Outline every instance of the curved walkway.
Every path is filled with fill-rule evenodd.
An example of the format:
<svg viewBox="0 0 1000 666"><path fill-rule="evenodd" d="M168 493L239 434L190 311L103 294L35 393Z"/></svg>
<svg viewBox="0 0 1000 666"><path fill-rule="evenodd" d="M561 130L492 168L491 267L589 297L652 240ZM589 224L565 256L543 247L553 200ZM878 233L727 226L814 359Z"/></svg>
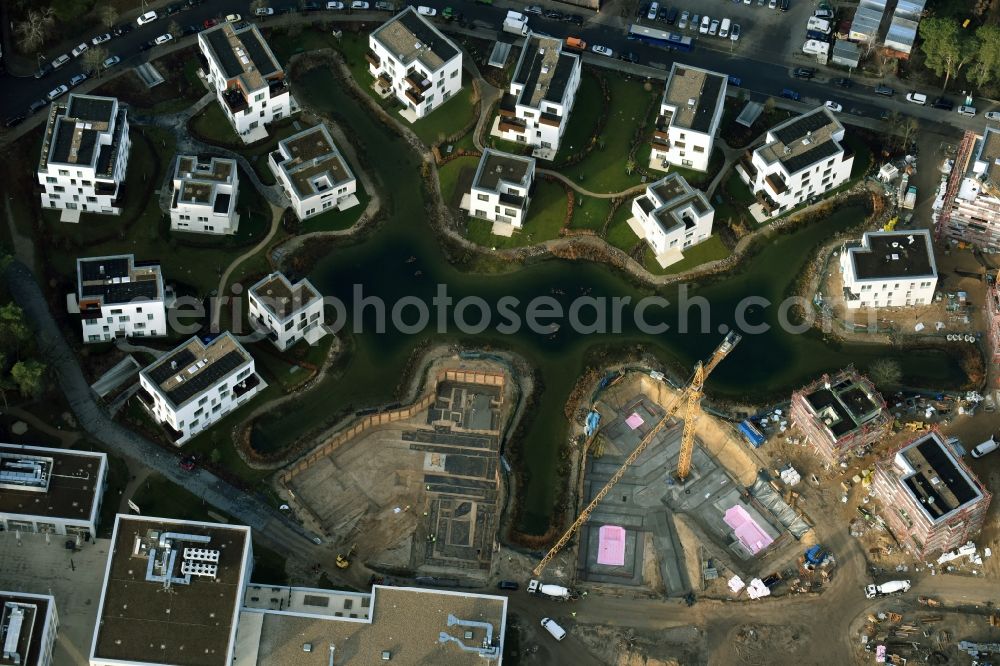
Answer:
<svg viewBox="0 0 1000 666"><path fill-rule="evenodd" d="M537 169L537 173L553 177L571 188L578 193L589 197L605 199L612 199L624 197L642 192L646 189L646 184L640 184L619 192L601 193L593 192L582 187L576 184L570 179L559 172L547 169Z"/></svg>

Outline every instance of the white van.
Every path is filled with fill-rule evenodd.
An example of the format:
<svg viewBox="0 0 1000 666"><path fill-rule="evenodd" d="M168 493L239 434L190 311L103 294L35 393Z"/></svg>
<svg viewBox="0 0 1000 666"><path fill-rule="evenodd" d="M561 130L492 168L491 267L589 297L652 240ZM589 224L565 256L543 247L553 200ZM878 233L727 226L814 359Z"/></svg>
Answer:
<svg viewBox="0 0 1000 666"><path fill-rule="evenodd" d="M962 105L957 110L958 114L971 117L976 115L977 111L974 107Z"/></svg>
<svg viewBox="0 0 1000 666"><path fill-rule="evenodd" d="M653 1L650 5L647 14L647 20L653 21L657 19L659 7L658 2Z"/></svg>
<svg viewBox="0 0 1000 666"><path fill-rule="evenodd" d="M920 105L925 105L927 101L927 97L924 93L911 92L906 95L906 100L909 102Z"/></svg>
<svg viewBox="0 0 1000 666"><path fill-rule="evenodd" d="M541 624L557 641L561 641L565 637L567 632L553 620L549 618L542 618Z"/></svg>
<svg viewBox="0 0 1000 666"><path fill-rule="evenodd" d="M718 35L722 38L727 38L730 32L731 22L729 18L724 18L721 23Z"/></svg>
<svg viewBox="0 0 1000 666"><path fill-rule="evenodd" d="M1000 447L1000 445L996 442L994 437L992 437L973 448L970 453L973 458L980 458L995 450Z"/></svg>

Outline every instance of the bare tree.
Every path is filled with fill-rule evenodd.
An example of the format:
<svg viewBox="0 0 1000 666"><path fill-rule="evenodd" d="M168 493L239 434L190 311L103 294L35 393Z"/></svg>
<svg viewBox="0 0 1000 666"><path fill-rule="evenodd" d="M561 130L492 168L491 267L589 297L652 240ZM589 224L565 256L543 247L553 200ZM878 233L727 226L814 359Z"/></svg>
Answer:
<svg viewBox="0 0 1000 666"><path fill-rule="evenodd" d="M99 46L89 48L81 57L84 71L91 75L96 75L101 73L101 66L108 57L108 51L104 48Z"/></svg>
<svg viewBox="0 0 1000 666"><path fill-rule="evenodd" d="M250 10L252 14L256 14L257 10L267 8L268 4L267 0L254 0L250 5Z"/></svg>
<svg viewBox="0 0 1000 666"><path fill-rule="evenodd" d="M104 5L100 10L99 16L104 26L110 30L118 20L119 16L119 12L110 4L108 5Z"/></svg>
<svg viewBox="0 0 1000 666"><path fill-rule="evenodd" d="M182 28L176 20L171 20L168 26L168 33L172 34L175 38L179 38L182 34Z"/></svg>
<svg viewBox="0 0 1000 666"><path fill-rule="evenodd" d="M49 36L55 21L54 9L50 6L39 9L29 9L24 20L15 24L14 29L16 36L17 42L22 51L29 53L38 50Z"/></svg>

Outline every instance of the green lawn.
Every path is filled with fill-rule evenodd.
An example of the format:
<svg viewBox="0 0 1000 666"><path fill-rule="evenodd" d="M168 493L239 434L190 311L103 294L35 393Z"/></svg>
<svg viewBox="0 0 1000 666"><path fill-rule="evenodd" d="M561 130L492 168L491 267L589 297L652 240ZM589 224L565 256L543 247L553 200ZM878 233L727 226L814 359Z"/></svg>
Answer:
<svg viewBox="0 0 1000 666"><path fill-rule="evenodd" d="M356 194L359 204L346 210L341 211L334 208L318 215L307 219L301 223L300 233L308 233L322 231L336 231L348 229L356 223L365 210L370 200L370 196L365 190L360 180L358 180Z"/></svg>
<svg viewBox="0 0 1000 666"><path fill-rule="evenodd" d="M641 174L633 169L631 174L626 174L626 162L637 129L647 111L656 110L651 104L653 93L645 91L642 82L609 75L607 79L611 97L609 116L603 131L592 151L579 163L560 169L562 173L587 189L596 192L619 192L641 183ZM593 107L599 111L600 107L599 98L582 97L579 93L556 164L572 151L569 146L579 146L582 139L575 137L568 142L575 115L585 107ZM596 117L591 125L596 124Z"/></svg>
<svg viewBox="0 0 1000 666"><path fill-rule="evenodd" d="M297 33L290 35L287 29L271 30L266 36L268 44L280 63L287 64L292 55L300 53L338 46L338 41L332 34L332 30L320 30L312 28L304 28ZM345 34L343 38L347 39L357 33ZM365 43L367 43L367 34L363 35Z"/></svg>
<svg viewBox="0 0 1000 666"><path fill-rule="evenodd" d="M576 203L569 227L573 229L589 229L599 233L611 212L611 200L607 199L587 196L576 193Z"/></svg>
<svg viewBox="0 0 1000 666"><path fill-rule="evenodd" d="M620 206L615 212L610 222L604 239L610 244L628 253L634 248L639 241L639 239L626 222L632 216L631 209L631 198Z"/></svg>
<svg viewBox="0 0 1000 666"><path fill-rule="evenodd" d="M722 193L730 198L734 204L749 206L756 201L748 185L744 183L734 167L729 174L722 180L721 185Z"/></svg>
<svg viewBox="0 0 1000 666"><path fill-rule="evenodd" d="M532 151L528 145L506 140L487 134L485 141L486 146L497 150L517 155L530 155Z"/></svg>
<svg viewBox="0 0 1000 666"><path fill-rule="evenodd" d="M431 111L427 116L412 123L410 127L424 143L429 146L441 142L449 135L460 130L472 121L478 105L473 101L474 89L471 81L463 74L463 86L458 93Z"/></svg>
<svg viewBox="0 0 1000 666"><path fill-rule="evenodd" d="M462 156L448 162L438 168L438 173L443 201L449 206L457 206L461 199L456 190L460 182L468 181L470 187L475 170L481 158L472 156Z"/></svg>
<svg viewBox="0 0 1000 666"><path fill-rule="evenodd" d="M466 236L472 241L482 246L500 249L528 246L557 238L564 222L568 203L564 187L559 183L542 179L536 180L534 192L524 226L510 237L495 236L491 233L492 222L479 219L469 219Z"/></svg>
<svg viewBox="0 0 1000 666"><path fill-rule="evenodd" d="M680 273L689 270L707 262L723 259L729 256L730 252L718 235L712 235L706 240L692 247L683 250L683 259L664 268L658 264L651 248L646 246L644 254L644 267L655 275L667 275Z"/></svg>
<svg viewBox="0 0 1000 666"><path fill-rule="evenodd" d="M165 114L178 112L188 108L209 91L197 76L200 63L196 55L198 46L192 46L154 60L152 64L163 77L163 82L151 88L147 87L133 70L126 70L114 78L106 81L94 90L91 94L115 97L142 113Z"/></svg>
<svg viewBox="0 0 1000 666"><path fill-rule="evenodd" d="M583 69L580 83L566 129L560 141L560 147L553 164L558 165L565 161L569 156L581 151L591 144L601 113L602 108L601 99L602 91L596 74L591 69Z"/></svg>
<svg viewBox="0 0 1000 666"><path fill-rule="evenodd" d="M216 144L235 149L241 149L246 145L236 133L217 101L210 103L188 121L188 130L197 138Z"/></svg>

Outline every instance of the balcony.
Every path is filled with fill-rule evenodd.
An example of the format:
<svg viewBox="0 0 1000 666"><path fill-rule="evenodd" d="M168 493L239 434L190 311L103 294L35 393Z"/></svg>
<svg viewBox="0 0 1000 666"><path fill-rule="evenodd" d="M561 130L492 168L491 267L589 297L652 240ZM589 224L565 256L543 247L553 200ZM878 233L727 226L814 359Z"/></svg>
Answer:
<svg viewBox="0 0 1000 666"><path fill-rule="evenodd" d="M499 113L501 117L510 118L516 117L516 110L517 96L507 93L505 93L502 97L499 106Z"/></svg>
<svg viewBox="0 0 1000 666"><path fill-rule="evenodd" d="M150 393L144 388L140 388L136 394L141 403L147 408L152 409L154 404L154 400Z"/></svg>
<svg viewBox="0 0 1000 666"><path fill-rule="evenodd" d="M391 89L392 85L392 80L388 74L384 72L381 72L376 80L377 85L383 90L387 90Z"/></svg>
<svg viewBox="0 0 1000 666"><path fill-rule="evenodd" d="M755 192L755 197L758 203L760 204L767 215L771 215L780 207L767 193L762 190Z"/></svg>
<svg viewBox="0 0 1000 666"><path fill-rule="evenodd" d="M654 139L661 139L664 144L669 145L668 136L668 131L672 117L672 113L667 115L659 115L656 120L653 133Z"/></svg>
<svg viewBox="0 0 1000 666"><path fill-rule="evenodd" d="M524 202L524 197L509 193L501 193L499 196L499 201L503 204L521 207Z"/></svg>
<svg viewBox="0 0 1000 666"><path fill-rule="evenodd" d="M231 115L244 111L249 106L246 99L240 90L234 88L226 90L221 94Z"/></svg>
<svg viewBox="0 0 1000 666"><path fill-rule="evenodd" d="M376 53L372 49L367 49L365 54L365 58L368 63L376 68L380 68L380 59Z"/></svg>
<svg viewBox="0 0 1000 666"><path fill-rule="evenodd" d="M498 130L501 132L509 132L524 133L526 128L521 121L516 121L513 119L509 119L501 118L498 124Z"/></svg>
<svg viewBox="0 0 1000 666"><path fill-rule="evenodd" d="M113 197L117 195L118 187L117 183L113 182L95 181L95 195L108 195Z"/></svg>
<svg viewBox="0 0 1000 666"><path fill-rule="evenodd" d="M767 175L764 180L766 184L776 196L780 196L789 190L780 174L773 173Z"/></svg>
<svg viewBox="0 0 1000 666"><path fill-rule="evenodd" d="M281 95L289 90L289 86L284 78L276 79L268 81L270 98L273 98Z"/></svg>
<svg viewBox="0 0 1000 666"><path fill-rule="evenodd" d="M423 93L432 87L432 81L428 79L418 72L414 71L409 73L404 79L415 92L419 93Z"/></svg>
<svg viewBox="0 0 1000 666"><path fill-rule="evenodd" d="M757 169L753 166L752 155L751 151L747 151L740 157L739 164L748 176L751 184L755 182L757 177Z"/></svg>
<svg viewBox="0 0 1000 666"><path fill-rule="evenodd" d="M540 124L555 127L559 127L562 122L562 117L557 115L544 112L540 114L539 121Z"/></svg>
<svg viewBox="0 0 1000 666"><path fill-rule="evenodd" d="M419 105L423 103L425 99L423 95L410 89L404 91L405 96L415 105Z"/></svg>
<svg viewBox="0 0 1000 666"><path fill-rule="evenodd" d="M258 387L260 383L259 375L253 374L243 381L233 387L233 394L236 399L240 398L244 395L252 391Z"/></svg>

